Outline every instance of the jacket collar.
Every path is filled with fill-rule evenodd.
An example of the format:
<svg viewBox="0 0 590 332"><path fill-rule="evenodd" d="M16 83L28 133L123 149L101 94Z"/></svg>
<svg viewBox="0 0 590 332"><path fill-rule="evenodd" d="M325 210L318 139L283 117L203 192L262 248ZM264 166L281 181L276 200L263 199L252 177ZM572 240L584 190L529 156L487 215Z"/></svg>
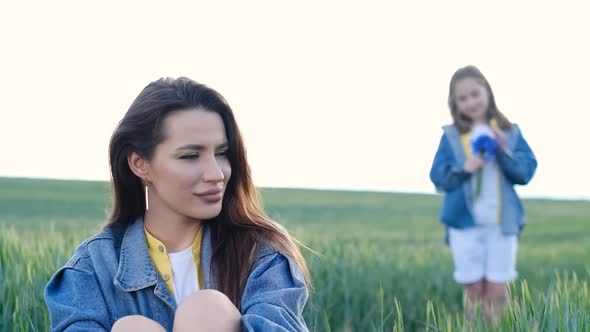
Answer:
<svg viewBox="0 0 590 332"><path fill-rule="evenodd" d="M114 280L115 286L124 291L129 292L142 289L156 285L154 293L175 308L175 301L169 292L164 282L157 272L150 258L144 231L144 222L142 217L138 217L134 222L127 227L122 241L119 262L118 270ZM216 289L215 280L211 266L212 251L211 236L211 228L204 224L203 235L201 246L201 266L203 277L203 289ZM264 244L257 254L257 258L276 252L273 248ZM282 226L280 229L286 233Z"/></svg>
<svg viewBox="0 0 590 332"><path fill-rule="evenodd" d="M140 290L155 285L154 294L168 304L170 307L175 308L176 304L165 283L158 274L150 258L144 231L144 223L142 217L138 217L134 222L127 227L122 241L117 274L114 279L114 285L123 291L128 292Z"/></svg>
<svg viewBox="0 0 590 332"><path fill-rule="evenodd" d="M460 135L459 131L455 125L447 125L443 126L443 130L448 139L450 145L454 155L457 162L462 163L466 160L466 157L461 144Z"/></svg>
<svg viewBox="0 0 590 332"><path fill-rule="evenodd" d="M157 272L154 267L148 252L147 242L145 236L143 218L139 217L127 227L122 241L118 269L115 279L115 285L125 291L133 291L155 285L158 280Z"/></svg>

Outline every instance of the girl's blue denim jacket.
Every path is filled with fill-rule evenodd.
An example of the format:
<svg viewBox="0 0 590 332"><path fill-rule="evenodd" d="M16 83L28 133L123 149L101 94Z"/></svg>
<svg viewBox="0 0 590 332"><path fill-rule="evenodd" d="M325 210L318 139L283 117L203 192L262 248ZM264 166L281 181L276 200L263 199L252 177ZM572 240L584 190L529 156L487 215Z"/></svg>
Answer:
<svg viewBox="0 0 590 332"><path fill-rule="evenodd" d="M45 298L49 311L52 331L110 331L115 321L127 315L142 315L158 322L168 331L172 331L176 304L164 281L155 269L148 252L142 217L128 226L120 225L111 226L82 243L64 267L57 271L45 288ZM242 329L246 331L308 331L301 313L307 301L308 293L301 270L290 259L268 246L263 246L246 283L241 302ZM205 227L203 237L201 256L204 288L215 288L210 268L212 250L209 228Z"/></svg>
<svg viewBox="0 0 590 332"><path fill-rule="evenodd" d="M475 226L472 210L473 203L472 180L471 174L463 170L463 166L466 160L461 141L459 132L453 124L443 127L444 131L430 171L430 178L439 192L444 192L443 204L440 219L447 227L462 229ZM526 185L534 175L537 165L536 158L517 125L513 125L510 129L503 131L506 141L504 150L499 152L496 159L500 169L501 217L501 229L504 234L519 234L525 223L525 218L522 204L515 190L514 185Z"/></svg>

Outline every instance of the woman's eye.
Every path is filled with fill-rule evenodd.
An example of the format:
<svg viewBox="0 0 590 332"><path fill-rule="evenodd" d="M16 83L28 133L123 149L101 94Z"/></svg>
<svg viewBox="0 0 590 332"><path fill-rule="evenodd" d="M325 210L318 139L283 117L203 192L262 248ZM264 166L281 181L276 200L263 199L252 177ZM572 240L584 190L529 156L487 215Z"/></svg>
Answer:
<svg viewBox="0 0 590 332"><path fill-rule="evenodd" d="M198 153L190 153L186 154L182 155L181 154L180 159L186 159L184 160L191 159L195 159L199 157Z"/></svg>
<svg viewBox="0 0 590 332"><path fill-rule="evenodd" d="M228 152L228 150L221 150L217 152L216 155L219 156L227 156Z"/></svg>

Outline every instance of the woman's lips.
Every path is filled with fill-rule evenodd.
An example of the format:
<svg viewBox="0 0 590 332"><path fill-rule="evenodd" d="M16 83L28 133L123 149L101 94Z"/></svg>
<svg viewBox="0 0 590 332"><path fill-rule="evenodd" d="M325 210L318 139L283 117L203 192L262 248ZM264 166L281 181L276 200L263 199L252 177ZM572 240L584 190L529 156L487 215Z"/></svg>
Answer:
<svg viewBox="0 0 590 332"><path fill-rule="evenodd" d="M223 192L219 189L213 189L205 191L196 194L196 196L209 203L215 203L221 200L223 196Z"/></svg>

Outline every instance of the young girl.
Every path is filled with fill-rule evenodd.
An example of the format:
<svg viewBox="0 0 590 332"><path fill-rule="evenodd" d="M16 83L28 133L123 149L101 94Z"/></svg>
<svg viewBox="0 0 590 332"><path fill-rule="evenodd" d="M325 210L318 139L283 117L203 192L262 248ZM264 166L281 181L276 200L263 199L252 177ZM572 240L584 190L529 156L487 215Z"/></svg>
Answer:
<svg viewBox="0 0 590 332"><path fill-rule="evenodd" d="M67 263L51 279L45 289L45 298L50 314L52 331L291 331L308 330L301 314L308 296L309 278L305 262L294 241L281 227L266 216L257 200L241 135L231 109L222 96L211 88L186 78L159 80L151 83L140 93L113 133L109 148L114 200L113 211L104 230L81 244Z"/></svg>
<svg viewBox="0 0 590 332"><path fill-rule="evenodd" d="M524 225L524 212L521 202L514 189L514 185L526 185L531 179L537 166L535 157L517 125L513 124L498 110L490 84L479 70L471 65L458 70L451 78L448 102L454 124L445 127L430 173L430 178L438 190L445 193L440 220L445 224L455 267L454 280L464 285L467 318L471 318L475 304L480 305L487 320L497 320L507 300L507 283L516 277L516 257L518 236ZM498 145L494 158L486 163L479 154L472 153L471 140L476 132L491 133Z"/></svg>

